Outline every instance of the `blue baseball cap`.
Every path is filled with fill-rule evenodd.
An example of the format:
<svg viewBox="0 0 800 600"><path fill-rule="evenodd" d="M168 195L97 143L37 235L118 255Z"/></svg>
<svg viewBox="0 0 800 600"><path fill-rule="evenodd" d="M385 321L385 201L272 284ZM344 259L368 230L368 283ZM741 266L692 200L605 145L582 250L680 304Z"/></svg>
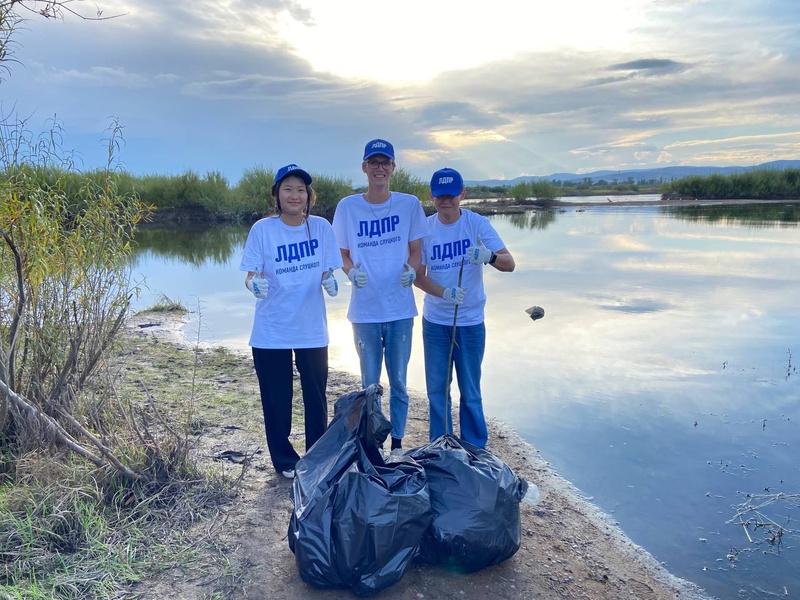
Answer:
<svg viewBox="0 0 800 600"><path fill-rule="evenodd" d="M444 195L459 196L464 189L464 184L462 176L456 170L449 168L444 168L435 172L432 177L430 187L432 196L436 197Z"/></svg>
<svg viewBox="0 0 800 600"><path fill-rule="evenodd" d="M304 170L295 164L290 164L280 168L277 172L272 188L272 192L274 195L281 181L289 176L295 176L301 178L309 186L312 182L312 177Z"/></svg>
<svg viewBox="0 0 800 600"><path fill-rule="evenodd" d="M375 139L369 142L368 142L365 148L363 160L365 161L375 155L383 155L393 160L395 159L394 150L391 143L382 139Z"/></svg>

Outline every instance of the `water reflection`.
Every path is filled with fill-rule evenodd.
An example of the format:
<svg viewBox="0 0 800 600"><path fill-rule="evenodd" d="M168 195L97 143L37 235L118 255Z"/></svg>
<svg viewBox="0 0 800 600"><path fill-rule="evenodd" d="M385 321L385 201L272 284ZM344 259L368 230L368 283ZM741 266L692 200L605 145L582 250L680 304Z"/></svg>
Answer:
<svg viewBox="0 0 800 600"><path fill-rule="evenodd" d="M491 219L517 260L517 270L510 276L487 270L487 343L483 382L487 413L513 425L562 474L618 520L624 531L676 574L696 582L719 597L760 598L768 594L800 593L800 560L787 532L780 557L769 556L748 542L740 525L730 523L744 493L761 493L765 488L788 494L800 490L797 441L800 437L800 388L794 364L800 332L796 300L800 295L800 237L796 232L797 212L775 204L757 208L707 207L677 210L654 207L599 207L495 216ZM237 263L248 228L213 228L150 232L140 237L136 268L147 276L151 290L199 307L190 336L246 350L254 302L243 286ZM328 299L331 365L353 371L358 368L350 327L345 317L350 286L340 271L341 294ZM422 346L417 322L409 373L409 387L424 391ZM523 310L534 304L544 307L547 316L533 323ZM791 530L788 511L774 514ZM737 547L736 561L726 558Z"/></svg>
<svg viewBox="0 0 800 600"><path fill-rule="evenodd" d="M556 211L550 210L539 210L513 214L508 216L509 223L515 227L522 229L544 230L556 221L557 217Z"/></svg>
<svg viewBox="0 0 800 600"><path fill-rule="evenodd" d="M158 257L175 259L193 266L200 266L208 262L216 264L229 264L235 252L238 252L245 242L249 229L240 225L220 224L214 225L191 223L174 226L146 226L137 232L133 256L136 260L139 255L146 252Z"/></svg>
<svg viewBox="0 0 800 600"><path fill-rule="evenodd" d="M769 228L779 226L796 227L800 219L800 204L761 204L723 205L715 205L676 207L663 207L664 212L676 218L698 222L716 223L729 226L745 226L757 228Z"/></svg>

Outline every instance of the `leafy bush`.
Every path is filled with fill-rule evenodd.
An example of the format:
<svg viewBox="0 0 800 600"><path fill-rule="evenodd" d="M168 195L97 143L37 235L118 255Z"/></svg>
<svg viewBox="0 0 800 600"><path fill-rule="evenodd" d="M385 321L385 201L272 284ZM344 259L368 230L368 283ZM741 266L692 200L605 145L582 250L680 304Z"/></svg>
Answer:
<svg viewBox="0 0 800 600"><path fill-rule="evenodd" d="M313 181L312 186L317 194L317 199L313 212L321 216L331 219L338 203L342 198L353 193L353 189L350 181L340 177L333 177L321 175L313 175Z"/></svg>
<svg viewBox="0 0 800 600"><path fill-rule="evenodd" d="M509 197L518 202L526 201L532 194L531 185L527 182L520 182L508 188L508 193Z"/></svg>
<svg viewBox="0 0 800 600"><path fill-rule="evenodd" d="M430 198L430 189L429 182L426 182L415 176L405 169L397 166L391 180L391 189L395 191L411 194L417 197L423 203L428 202Z"/></svg>
<svg viewBox="0 0 800 600"><path fill-rule="evenodd" d="M233 210L243 215L262 216L274 209L274 204L271 194L271 188L273 184L275 173L260 166L245 170L241 178L232 191L231 205Z"/></svg>
<svg viewBox="0 0 800 600"><path fill-rule="evenodd" d="M537 201L537 204L551 203L559 197L559 191L557 187L548 181L544 180L538 180L530 183L531 196L535 197Z"/></svg>

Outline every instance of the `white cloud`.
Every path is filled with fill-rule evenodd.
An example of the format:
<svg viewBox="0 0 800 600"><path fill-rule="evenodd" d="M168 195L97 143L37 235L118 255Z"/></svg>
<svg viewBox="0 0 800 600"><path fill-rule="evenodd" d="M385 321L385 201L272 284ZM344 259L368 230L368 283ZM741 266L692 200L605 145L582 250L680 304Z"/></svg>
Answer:
<svg viewBox="0 0 800 600"><path fill-rule="evenodd" d="M23 61L2 84L3 112L14 109L46 119L57 113L75 140L99 138L98 122L113 114L127 125L126 163L132 171L221 170L232 178L257 163L275 165L297 160L320 172L362 178L358 155L366 140L382 136L393 140L402 163L424 179L443 163L462 169L469 179L677 164L753 164L779 158L798 158L800 86L795 12L788 2L733 3L619 0L589 4L572 0L547 4L499 0L488 5L471 0L409 1L400 7L345 0L206 0L168 5L152 0L100 2L104 14L126 14L108 21L31 22L19 39L18 57Z"/></svg>

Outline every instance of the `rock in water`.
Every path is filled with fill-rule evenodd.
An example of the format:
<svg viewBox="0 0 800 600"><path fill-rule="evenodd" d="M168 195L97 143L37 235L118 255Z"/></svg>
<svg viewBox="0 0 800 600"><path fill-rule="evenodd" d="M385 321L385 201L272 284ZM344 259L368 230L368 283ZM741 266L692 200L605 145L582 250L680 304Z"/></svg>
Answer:
<svg viewBox="0 0 800 600"><path fill-rule="evenodd" d="M540 319L544 317L545 312L543 308L538 306L533 306L525 310L525 311L530 317L533 321Z"/></svg>

